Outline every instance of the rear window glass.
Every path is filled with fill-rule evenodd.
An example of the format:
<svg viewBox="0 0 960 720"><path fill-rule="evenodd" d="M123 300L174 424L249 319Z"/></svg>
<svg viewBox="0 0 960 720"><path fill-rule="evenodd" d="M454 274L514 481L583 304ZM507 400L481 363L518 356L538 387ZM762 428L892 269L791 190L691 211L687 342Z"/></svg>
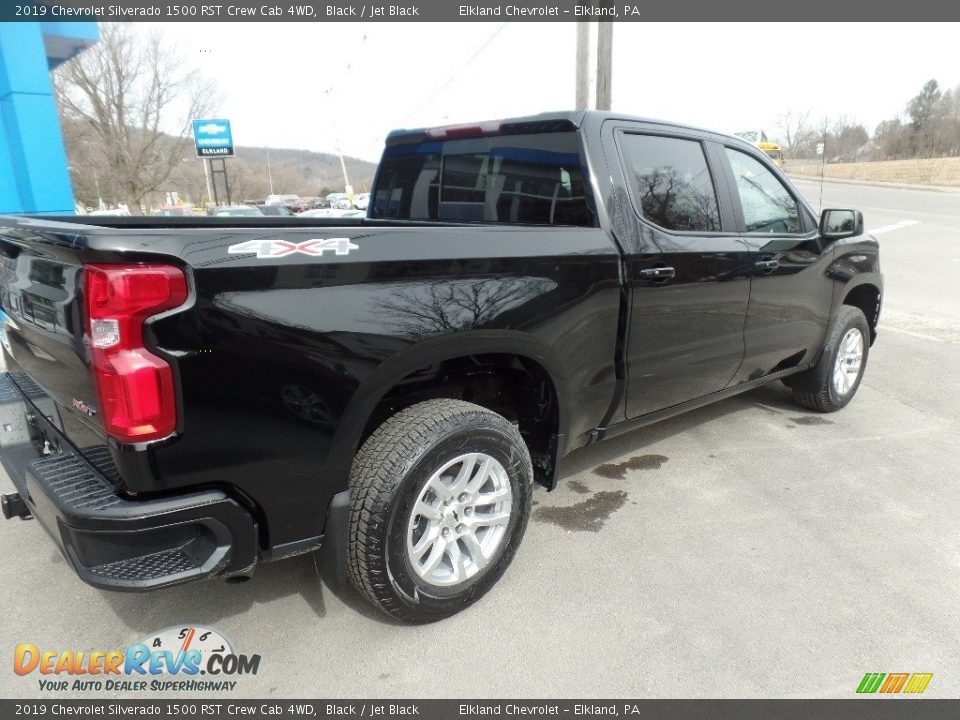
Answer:
<svg viewBox="0 0 960 720"><path fill-rule="evenodd" d="M625 134L620 143L625 158L627 180L631 184L635 203L643 217L663 228L681 231L720 231L720 217L716 194L702 146L698 141L651 135Z"/></svg>
<svg viewBox="0 0 960 720"><path fill-rule="evenodd" d="M517 224L592 226L597 224L583 179L577 133L559 132L514 136L503 136L394 145L387 148L379 171L372 216L376 218Z"/></svg>

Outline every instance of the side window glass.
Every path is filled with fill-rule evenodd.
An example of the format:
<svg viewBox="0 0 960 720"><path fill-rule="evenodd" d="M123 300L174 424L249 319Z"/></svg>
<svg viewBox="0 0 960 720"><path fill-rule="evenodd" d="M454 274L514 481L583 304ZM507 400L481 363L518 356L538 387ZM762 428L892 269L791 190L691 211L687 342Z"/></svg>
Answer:
<svg viewBox="0 0 960 720"><path fill-rule="evenodd" d="M682 231L719 231L721 227L716 193L701 143L697 141L649 135L624 134L620 142L626 165L626 178L631 187L637 209L644 218L666 229Z"/></svg>
<svg viewBox="0 0 960 720"><path fill-rule="evenodd" d="M761 163L745 153L726 147L726 153L732 169L741 202L747 232L756 233L803 233L803 228L797 203L780 181Z"/></svg>

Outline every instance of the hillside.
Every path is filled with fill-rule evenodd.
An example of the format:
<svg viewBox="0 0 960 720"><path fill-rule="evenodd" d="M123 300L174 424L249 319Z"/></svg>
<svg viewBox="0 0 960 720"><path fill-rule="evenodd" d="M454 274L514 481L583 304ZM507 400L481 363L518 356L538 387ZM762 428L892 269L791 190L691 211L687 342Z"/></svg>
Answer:
<svg viewBox="0 0 960 720"><path fill-rule="evenodd" d="M235 202L245 201L262 201L270 192L270 174L273 179L273 191L277 194L296 194L302 197L319 196L332 192L343 192L344 184L339 155L298 149L238 146L236 157L226 160L231 200ZM109 208L126 199L120 182L110 174L105 152L92 129L80 121L61 118L63 133L75 195L81 205L95 208L100 197ZM165 169L175 165L167 180L145 197L145 204L155 207L165 204L169 193L176 193L183 202L202 204L208 199L202 160L195 157L192 138L186 138L178 143L170 136L161 134L157 140L150 142L151 152L142 153L139 162L153 163ZM356 192L369 191L376 165L368 161L346 157L345 162L349 179ZM218 180L218 192L221 202L226 201L222 180Z"/></svg>
<svg viewBox="0 0 960 720"><path fill-rule="evenodd" d="M278 194L294 193L304 197L344 191L344 182L339 155L304 150L239 146L237 150L237 157L227 161L232 193L236 198L254 199L262 198L270 193L269 177L272 173L274 192ZM376 164L355 158L345 157L347 175L356 192L368 191L376 168Z"/></svg>

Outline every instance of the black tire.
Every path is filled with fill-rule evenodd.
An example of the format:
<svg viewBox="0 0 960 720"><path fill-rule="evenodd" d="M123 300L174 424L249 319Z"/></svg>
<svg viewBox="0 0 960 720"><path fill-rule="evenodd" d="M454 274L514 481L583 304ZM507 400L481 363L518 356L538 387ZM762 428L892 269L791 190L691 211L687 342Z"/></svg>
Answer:
<svg viewBox="0 0 960 720"><path fill-rule="evenodd" d="M828 332L824 346L817 364L809 370L787 378L786 382L792 389L795 402L806 408L825 413L837 411L846 406L855 395L862 379L868 360L870 345L870 332L868 323L862 311L856 307L845 305L840 307ZM833 380L833 373L842 341L849 331L855 329L859 331L862 339L862 358L857 376L845 392L839 392Z"/></svg>
<svg viewBox="0 0 960 720"><path fill-rule="evenodd" d="M388 419L369 437L355 457L350 477L351 499L348 552L348 575L359 594L388 614L405 621L422 623L440 620L461 611L483 596L504 573L524 535L530 511L533 471L527 447L516 428L503 417L480 406L458 400L440 399L422 402L405 409ZM506 529L486 565L465 581L452 587L441 587L427 582L415 572L407 551L407 532L415 517L412 508L433 474L453 459L472 452L483 453L497 460L508 475L512 501Z"/></svg>

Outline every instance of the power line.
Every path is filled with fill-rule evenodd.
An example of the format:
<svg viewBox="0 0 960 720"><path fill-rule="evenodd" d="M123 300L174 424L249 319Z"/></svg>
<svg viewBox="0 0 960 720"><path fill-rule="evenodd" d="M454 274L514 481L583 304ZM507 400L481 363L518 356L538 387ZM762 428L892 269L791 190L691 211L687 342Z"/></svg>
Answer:
<svg viewBox="0 0 960 720"><path fill-rule="evenodd" d="M400 122L401 124L411 117L415 115L421 110L442 91L464 70L484 51L502 30L506 27L508 23L504 22L494 31L469 59L432 93L414 110L406 115Z"/></svg>

